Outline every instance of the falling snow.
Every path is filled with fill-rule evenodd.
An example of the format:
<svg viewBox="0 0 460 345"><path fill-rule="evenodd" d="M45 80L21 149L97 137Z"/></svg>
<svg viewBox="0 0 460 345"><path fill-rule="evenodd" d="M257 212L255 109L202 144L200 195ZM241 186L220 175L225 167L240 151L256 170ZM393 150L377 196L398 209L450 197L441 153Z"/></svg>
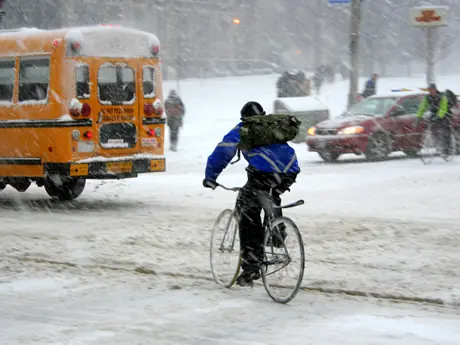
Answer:
<svg viewBox="0 0 460 345"><path fill-rule="evenodd" d="M326 1L255 0L83 1L45 0L5 0L2 27L19 31L0 31L0 40L13 36L18 49L26 49L28 38L42 34L44 29L70 27L68 39L81 42L82 53L95 56L126 57L150 56L159 47L164 96L178 90L186 109L177 152L170 151L168 126L165 135L165 155L137 154L132 151L122 159L166 159L166 172L147 174L128 180L88 180L83 194L72 202L51 201L44 189L33 184L24 194L0 182L0 343L9 345L82 344L106 345L119 344L216 344L413 345L437 344L460 345L460 272L459 157L448 163L438 158L430 166L398 152L385 161L370 163L360 156L346 154L333 164L326 164L302 142L293 144L302 170L291 192L282 196L285 202L304 198L305 206L285 211L298 224L305 243L306 265L303 288L289 306L273 303L259 281L253 289L219 287L212 281L209 263L209 243L212 227L220 210L234 207L235 194L201 187L207 158L221 138L240 121L240 109L247 100L259 101L270 114L277 99L293 112L328 111L332 124L347 108L350 72L350 4L331 5ZM410 8L428 3L421 0L393 1L363 0L362 4L359 55L359 92L372 72L380 73L376 88L378 95L413 94L426 86L426 48L424 31L411 26ZM449 6L448 26L438 29L435 49L436 81L441 91L448 88L459 94L460 10L456 0L432 0L433 6ZM284 71L303 71L311 83L311 96L277 98L276 82ZM63 97L67 90L49 90L50 100L17 102L18 109L58 102L81 112L82 100ZM246 182L245 163L229 166L218 181L229 186L240 186ZM0 103L3 124L35 124L25 111L11 119L6 117L12 104L7 96ZM139 97L155 99L154 108L163 107L156 84L153 93L139 94L122 105L138 104ZM120 157L99 155L74 162L79 164L119 161ZM76 121L63 109L39 122ZM319 66L331 70L316 92L314 82ZM107 62L101 66L133 68L131 64ZM0 66L0 88L9 86ZM104 147L120 148L126 143L110 141ZM142 138L144 145L156 145L156 138ZM37 145L36 138L27 138L27 146ZM97 101L103 106L112 106L112 101ZM36 158L24 157L23 161L33 162ZM0 158L0 174L5 166ZM39 51L27 55L43 55Z"/></svg>

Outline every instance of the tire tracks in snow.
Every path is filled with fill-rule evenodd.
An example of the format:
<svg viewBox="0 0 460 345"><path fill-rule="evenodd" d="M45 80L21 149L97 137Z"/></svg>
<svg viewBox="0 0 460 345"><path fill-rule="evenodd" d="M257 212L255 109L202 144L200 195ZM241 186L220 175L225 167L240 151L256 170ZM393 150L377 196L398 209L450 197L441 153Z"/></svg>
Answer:
<svg viewBox="0 0 460 345"><path fill-rule="evenodd" d="M436 304L448 304L460 300L458 286L460 258L458 252L460 245L460 234L455 223L447 222L418 222L356 217L335 217L312 214L310 218L295 217L304 237L307 269L305 275L305 290L312 291L367 296L380 296L389 299L414 301L425 300L436 300ZM211 281L208 259L210 234L215 214L211 212L192 214L196 210L188 210L179 215L175 213L173 218L164 212L145 220L145 214L127 214L120 218L113 218L113 214L103 214L87 212L53 215L53 229L49 228L49 216L41 213L27 214L26 220L11 217L5 220L0 232L0 260L10 258L23 263L32 262L72 267L95 268L167 277L188 278L203 281Z"/></svg>
<svg viewBox="0 0 460 345"><path fill-rule="evenodd" d="M427 304L441 306L460 307L460 301L450 301L440 298L421 297L415 296L386 293L371 291L364 291L349 289L332 288L327 286L316 286L302 285L301 290L305 292L309 292L325 294L340 295L388 300L395 302L406 303ZM135 274L149 275L158 276L199 280L209 282L213 282L213 278L201 275L167 272L168 271L159 272L147 267L138 266L136 267L103 265L99 264L81 264L70 262L50 260L41 258L12 256L5 256L11 260L15 260L21 262L32 262L38 264L56 265L73 268L88 269L98 269Z"/></svg>

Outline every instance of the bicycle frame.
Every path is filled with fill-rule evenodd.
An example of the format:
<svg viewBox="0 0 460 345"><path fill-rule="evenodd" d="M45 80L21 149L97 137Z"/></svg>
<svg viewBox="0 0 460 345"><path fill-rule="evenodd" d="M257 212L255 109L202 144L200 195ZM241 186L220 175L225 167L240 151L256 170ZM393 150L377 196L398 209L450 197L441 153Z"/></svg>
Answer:
<svg viewBox="0 0 460 345"><path fill-rule="evenodd" d="M272 196L273 196L273 188L270 188L269 192L264 196L263 194L260 196L263 207L265 214L270 215L267 217L271 224L274 218L273 209L285 209L297 207L302 205L306 202L301 199L286 205L278 206L274 204ZM239 192L243 188L239 187L227 187L221 184L217 184L216 186L228 191ZM236 211L236 204L235 209Z"/></svg>
<svg viewBox="0 0 460 345"><path fill-rule="evenodd" d="M264 233L270 232L270 236L273 236L272 231L272 226L273 222L276 218L274 214L274 209L285 209L292 208L303 205L305 202L301 199L286 205L277 206L273 200L273 188L270 188L269 192L263 193L259 196L263 207L264 213L264 224L263 222ZM240 192L241 187L227 187L221 184L216 185L227 191ZM229 226L230 227L231 217L229 221L226 228L226 232L222 241L220 249L223 250L223 244L226 238ZM233 213L239 221L239 216L236 204ZM271 262L266 262L264 263L266 266L275 264L280 262L275 261ZM232 249L236 239L236 233L232 241ZM290 258L288 258L286 265L288 265L290 261ZM274 273L284 267L282 267L277 270L270 273ZM285 249L287 253L287 250L284 243L283 245Z"/></svg>

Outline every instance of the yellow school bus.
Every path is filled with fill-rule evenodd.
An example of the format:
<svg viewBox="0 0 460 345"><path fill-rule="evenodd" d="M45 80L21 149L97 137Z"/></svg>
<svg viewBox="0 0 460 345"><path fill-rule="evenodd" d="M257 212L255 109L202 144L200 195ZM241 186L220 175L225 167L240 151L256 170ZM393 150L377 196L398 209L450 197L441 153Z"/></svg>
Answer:
<svg viewBox="0 0 460 345"><path fill-rule="evenodd" d="M21 192L26 191L32 183L45 187L46 192L53 198L61 200L73 200L82 193L87 179L116 179L136 177L141 173L165 171L164 144L165 118L163 107L162 82L159 57L160 43L156 36L139 30L108 26L94 26L52 30L24 29L0 31L0 191L9 185Z"/></svg>

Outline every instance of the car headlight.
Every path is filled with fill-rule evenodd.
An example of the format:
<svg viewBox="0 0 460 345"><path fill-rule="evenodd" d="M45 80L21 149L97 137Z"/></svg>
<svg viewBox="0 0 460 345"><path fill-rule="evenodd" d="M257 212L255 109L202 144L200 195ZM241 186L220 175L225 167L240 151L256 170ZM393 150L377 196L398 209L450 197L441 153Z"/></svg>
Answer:
<svg viewBox="0 0 460 345"><path fill-rule="evenodd" d="M315 136L316 134L316 127L310 127L307 132L308 135L311 136Z"/></svg>
<svg viewBox="0 0 460 345"><path fill-rule="evenodd" d="M346 127L338 131L338 134L341 135L350 135L364 133L365 130L364 127L360 126L349 126L351 127Z"/></svg>

